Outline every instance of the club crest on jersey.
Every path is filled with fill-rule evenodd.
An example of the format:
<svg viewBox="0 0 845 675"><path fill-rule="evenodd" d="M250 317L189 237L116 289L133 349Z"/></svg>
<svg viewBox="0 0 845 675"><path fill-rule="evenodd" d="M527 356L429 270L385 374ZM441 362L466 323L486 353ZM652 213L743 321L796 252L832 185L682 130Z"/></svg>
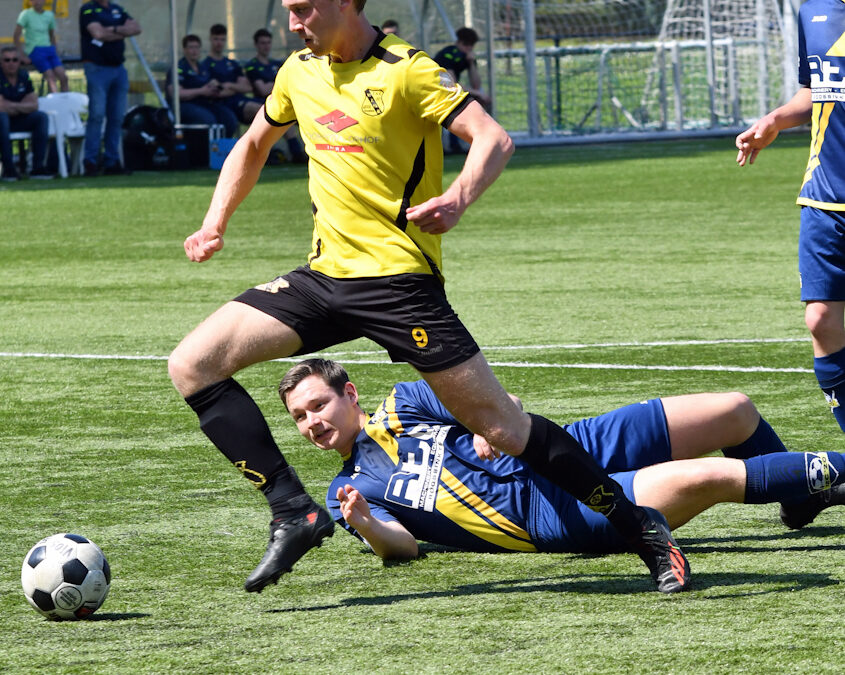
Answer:
<svg viewBox="0 0 845 675"><path fill-rule="evenodd" d="M805 457L806 473L809 492L816 493L830 490L832 486L837 480L839 475L835 467L829 463L827 452L813 453L806 452Z"/></svg>
<svg viewBox="0 0 845 675"><path fill-rule="evenodd" d="M832 413L836 407L837 409L840 405L836 397L835 391L832 390L830 393L823 392L827 403L829 406Z"/></svg>
<svg viewBox="0 0 845 675"><path fill-rule="evenodd" d="M440 85L444 88L456 95L462 91L460 84L456 81L450 72L445 70L440 73Z"/></svg>
<svg viewBox="0 0 845 675"><path fill-rule="evenodd" d="M288 281L283 276L279 276L270 282L255 286L255 289L270 293L277 293L281 290L289 287Z"/></svg>
<svg viewBox="0 0 845 675"><path fill-rule="evenodd" d="M368 89L370 88L364 90L365 99L362 105L361 109L366 115L373 116L378 116L385 112L386 109L384 103L384 91L377 89Z"/></svg>

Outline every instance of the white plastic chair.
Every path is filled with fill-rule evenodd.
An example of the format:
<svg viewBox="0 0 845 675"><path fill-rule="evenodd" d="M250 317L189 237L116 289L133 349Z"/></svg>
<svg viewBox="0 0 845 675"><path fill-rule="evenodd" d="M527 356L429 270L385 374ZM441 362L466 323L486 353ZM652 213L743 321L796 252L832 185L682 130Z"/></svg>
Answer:
<svg viewBox="0 0 845 675"><path fill-rule="evenodd" d="M71 154L71 160L70 173L82 174L83 150L86 124L81 117L88 113L88 95L78 92L58 92L39 98L39 109L49 113L51 128L51 133L56 135L59 150L58 157L60 175L65 178L68 174L68 169L64 151L64 140L69 142Z"/></svg>
<svg viewBox="0 0 845 675"><path fill-rule="evenodd" d="M50 110L45 110L48 116L48 137L54 139L59 160L59 167L61 176L66 178L67 174L63 155L64 143L64 138L58 130L56 123L56 113ZM28 153L25 149L24 141L32 141L32 132L12 132L9 136L11 142L19 141L20 165L20 171L26 171L26 166L32 164L31 145ZM40 104L38 109L42 110Z"/></svg>

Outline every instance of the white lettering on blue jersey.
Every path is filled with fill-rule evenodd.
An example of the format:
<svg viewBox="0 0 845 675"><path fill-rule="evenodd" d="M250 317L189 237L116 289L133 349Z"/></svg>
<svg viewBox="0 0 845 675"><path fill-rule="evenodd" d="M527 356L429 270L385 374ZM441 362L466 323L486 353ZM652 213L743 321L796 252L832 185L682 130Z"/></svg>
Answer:
<svg viewBox="0 0 845 675"><path fill-rule="evenodd" d="M385 493L385 500L413 509L420 509L431 513L434 509L443 462L445 441L451 426L433 426L419 423L406 433L419 441L418 449L407 452L407 459L401 462L397 471L391 475Z"/></svg>

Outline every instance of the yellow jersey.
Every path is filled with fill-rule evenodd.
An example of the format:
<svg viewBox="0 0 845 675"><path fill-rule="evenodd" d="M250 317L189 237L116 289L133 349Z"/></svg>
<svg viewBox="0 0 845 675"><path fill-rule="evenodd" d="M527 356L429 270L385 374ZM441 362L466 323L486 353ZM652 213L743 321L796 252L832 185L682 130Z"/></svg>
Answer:
<svg viewBox="0 0 845 675"><path fill-rule="evenodd" d="M380 33L366 56L360 61L337 63L304 49L291 55L279 70L272 91L264 104L267 122L279 126L297 122L309 157L309 189L315 223L309 267L334 278L380 277L406 273L442 274L440 235L425 234L406 219L405 210L442 193L443 158L440 127L449 125L471 100L450 75L425 54L395 36Z"/></svg>

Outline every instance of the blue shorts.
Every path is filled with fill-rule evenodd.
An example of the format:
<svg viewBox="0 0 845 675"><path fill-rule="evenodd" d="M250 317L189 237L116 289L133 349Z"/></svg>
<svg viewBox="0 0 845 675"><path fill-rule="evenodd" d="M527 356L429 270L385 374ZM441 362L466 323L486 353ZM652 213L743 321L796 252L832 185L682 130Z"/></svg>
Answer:
<svg viewBox="0 0 845 675"><path fill-rule="evenodd" d="M28 56L37 70L42 73L57 67L62 67L62 62L57 53L55 47L51 45L43 47L35 47Z"/></svg>
<svg viewBox="0 0 845 675"><path fill-rule="evenodd" d="M655 464L671 460L671 448L664 410L660 399L654 399L630 405L593 418L585 419L564 427L622 487L627 497L634 502L633 480L637 470ZM531 500L529 520L532 539L543 552L592 552L601 553L626 550L625 543L605 516L594 512L565 492L542 477L535 476Z"/></svg>
<svg viewBox="0 0 845 675"><path fill-rule="evenodd" d="M805 302L817 300L836 301L845 301L845 212L830 211L804 206L801 210L801 221L799 241L799 271L801 283L801 300Z"/></svg>

